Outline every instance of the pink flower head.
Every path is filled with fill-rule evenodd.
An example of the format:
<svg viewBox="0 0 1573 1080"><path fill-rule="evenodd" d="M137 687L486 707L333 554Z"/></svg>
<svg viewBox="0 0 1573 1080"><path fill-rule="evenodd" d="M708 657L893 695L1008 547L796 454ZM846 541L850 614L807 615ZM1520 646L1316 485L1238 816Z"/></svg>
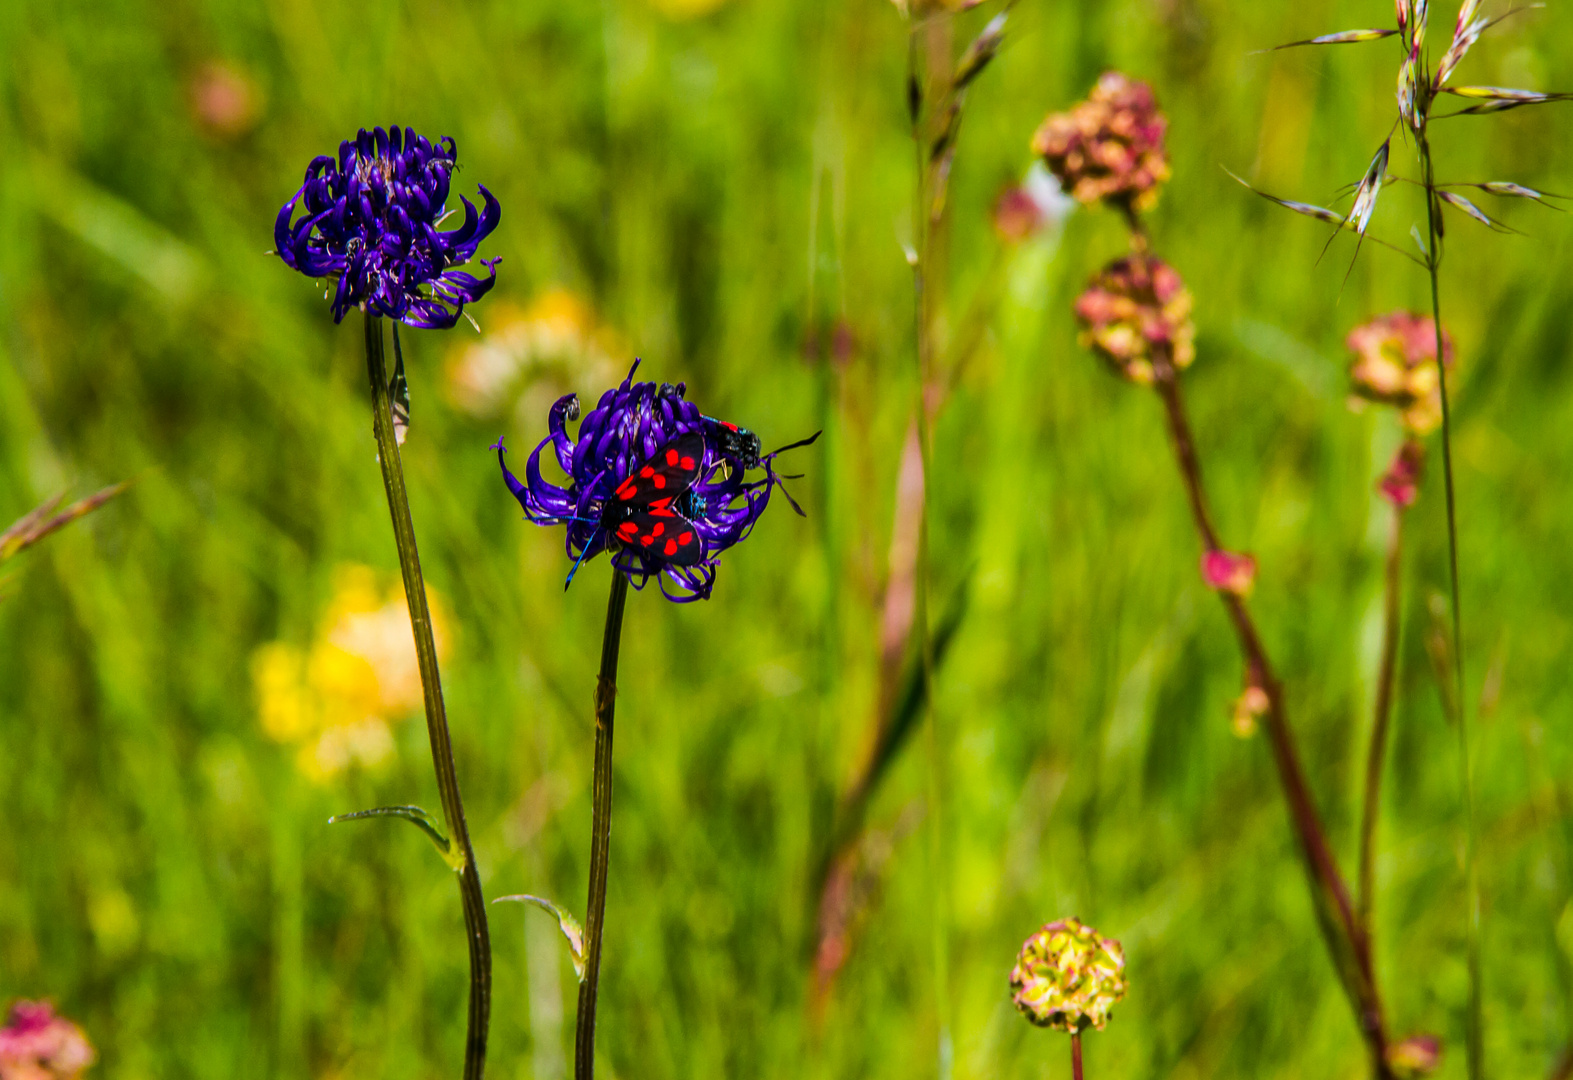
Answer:
<svg viewBox="0 0 1573 1080"><path fill-rule="evenodd" d="M1407 508L1416 500L1424 462L1424 446L1417 440L1412 438L1405 441L1378 485L1380 491L1396 508Z"/></svg>
<svg viewBox="0 0 1573 1080"><path fill-rule="evenodd" d="M1401 311L1379 316L1351 330L1345 341L1354 356L1350 369L1352 388L1357 397L1398 407L1404 427L1413 435L1423 435L1435 429L1441 422L1441 399L1436 367L1435 323L1431 317ZM1454 360L1451 336L1443 333L1443 362L1450 369Z"/></svg>
<svg viewBox="0 0 1573 1080"><path fill-rule="evenodd" d="M1215 590L1243 597L1249 594L1253 586L1257 567L1256 558L1247 554L1237 554L1214 548L1204 553L1201 559L1201 573L1208 586Z"/></svg>
<svg viewBox="0 0 1573 1080"><path fill-rule="evenodd" d="M1191 295L1176 270L1154 256L1138 254L1115 260L1094 276L1075 304L1076 317L1083 329L1081 340L1126 379L1147 386L1154 381L1154 352L1165 349L1169 365L1178 370L1188 367L1195 356Z"/></svg>
<svg viewBox="0 0 1573 1080"><path fill-rule="evenodd" d="M997 235L1008 243L1020 242L1047 228L1057 226L1075 205L1074 200L1061 189L1059 183L1040 162L1034 162L1023 181L1006 189L995 202L993 221Z"/></svg>
<svg viewBox="0 0 1573 1080"><path fill-rule="evenodd" d="M1110 71L1101 77L1088 99L1067 112L1049 115L1034 135L1031 149L1044 158L1067 192L1086 205L1103 199L1134 211L1149 209L1156 201L1159 187L1171 175L1164 143L1167 122L1149 85Z"/></svg>
<svg viewBox="0 0 1573 1080"><path fill-rule="evenodd" d="M6 1027L0 1029L0 1080L73 1080L96 1059L96 1055L81 1028L55 1013L48 1002L17 1001L12 1007Z"/></svg>

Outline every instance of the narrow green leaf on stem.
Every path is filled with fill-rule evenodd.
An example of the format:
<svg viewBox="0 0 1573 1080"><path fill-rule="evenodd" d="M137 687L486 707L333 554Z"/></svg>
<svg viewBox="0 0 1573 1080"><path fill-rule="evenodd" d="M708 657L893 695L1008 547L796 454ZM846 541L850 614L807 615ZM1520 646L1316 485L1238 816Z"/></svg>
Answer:
<svg viewBox="0 0 1573 1080"><path fill-rule="evenodd" d="M450 841L437 827L435 822L425 810L416 806L390 806L337 815L329 818L329 825L349 821L388 817L407 820L423 831L431 840L445 861L454 870L462 869L463 864Z"/></svg>
<svg viewBox="0 0 1573 1080"><path fill-rule="evenodd" d="M585 944L583 927L574 916L548 899L528 894L516 894L495 898L491 903L516 902L534 904L555 917L558 921L560 929L568 945L576 974L582 985L585 978Z"/></svg>

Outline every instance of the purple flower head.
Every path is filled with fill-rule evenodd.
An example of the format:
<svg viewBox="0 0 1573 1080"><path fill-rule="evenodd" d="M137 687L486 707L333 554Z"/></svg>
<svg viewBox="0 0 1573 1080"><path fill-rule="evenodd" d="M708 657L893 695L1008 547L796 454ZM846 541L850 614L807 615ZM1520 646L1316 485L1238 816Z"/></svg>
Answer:
<svg viewBox="0 0 1573 1080"><path fill-rule="evenodd" d="M466 303L478 300L495 284L497 259L479 260L491 274L484 280L456 268L474 259L479 244L496 228L500 206L485 186L478 187L485 203L482 212L462 196L464 220L459 228L439 233L456 163L456 145L448 136L434 144L397 124L390 129L360 130L355 140L341 143L337 159L318 155L307 168L303 186L282 208L275 222L275 251L287 265L310 277L336 279L332 310L336 323L352 308L362 307L414 327L444 329L455 325ZM292 222L298 201L303 203L304 216Z"/></svg>
<svg viewBox="0 0 1573 1080"><path fill-rule="evenodd" d="M570 438L565 424L579 417L578 396L570 394L558 399L549 412L549 434L530 455L523 483L506 466L502 441L495 444L505 481L531 521L541 525L566 525L566 551L575 564L611 549L613 565L639 590L655 575L666 598L680 603L709 597L721 553L747 536L768 505L771 493L783 480L773 469L774 454L737 456L738 442L719 436L729 426L704 416L685 397L685 384L634 383L637 359L624 382L603 394L596 407L581 419L576 440ZM704 437L704 451L697 478L671 505L690 522L703 545L703 556L694 565L679 565L660 556L658 550L620 542L616 531L603 525L603 511L612 493L671 440L697 431ZM541 453L549 448L569 480L565 487L544 479L540 465ZM746 481L746 469L757 466L766 472L762 480Z"/></svg>

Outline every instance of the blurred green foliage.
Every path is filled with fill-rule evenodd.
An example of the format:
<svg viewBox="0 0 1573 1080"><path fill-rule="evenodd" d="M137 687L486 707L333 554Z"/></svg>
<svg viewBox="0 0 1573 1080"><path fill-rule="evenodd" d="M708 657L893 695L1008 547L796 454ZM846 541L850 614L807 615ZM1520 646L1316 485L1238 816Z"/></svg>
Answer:
<svg viewBox="0 0 1573 1080"><path fill-rule="evenodd" d="M1317 262L1326 230L1248 195L1220 164L1279 195L1327 204L1362 171L1394 115L1392 43L1259 55L1265 45L1391 19L1382 0L1305 5L1168 0L1020 4L1001 57L972 90L953 187L952 311L982 282L1003 282L984 345L938 423L933 486L935 613L965 591L968 603L937 679L940 862L928 857L925 740L909 739L868 809L888 854L828 999L810 1004L817 875L839 800L873 741L879 625L900 450L914 395L908 268L912 157L903 113L904 26L885 0L731 0L708 12L670 0L365 4L292 0L0 2L0 517L9 522L49 495L134 477L132 492L8 565L0 607L0 996L52 996L100 1046L104 1077L451 1076L461 1060L465 963L455 891L424 840L397 824L325 825L330 814L390 803L438 804L419 719L399 722L393 763L314 783L261 728L250 663L264 642L310 643L341 563L396 567L366 407L359 325L333 326L318 288L268 258L273 217L310 159L363 125L398 122L458 139L458 191L483 181L503 202L501 281L476 318L560 286L583 300L656 377L777 444L826 427L802 463L806 522L778 507L726 561L712 602L683 608L637 595L625 631L600 1047L607 1076L928 1077L936 1068L933 911L947 911L955 1076L1068 1076L1064 1040L1014 1016L1005 984L1019 942L1046 920L1075 913L1126 944L1132 990L1107 1030L1086 1039L1089 1076L1352 1076L1363 1050L1317 934L1265 745L1232 736L1227 713L1241 676L1224 617L1197 579L1197 548L1153 396L1114 381L1077 347L1068 304L1086 275L1125 243L1112 214L1081 211L1054 237L999 255L988 207L1026 167L1031 130L1113 65L1153 82L1170 116L1174 177L1153 217L1155 245L1195 290L1201 336L1187 391L1224 538L1262 560L1254 606L1289 690L1292 719L1337 850L1350 869L1378 643L1384 510L1372 488L1399 436L1388 416L1346 408L1341 336L1366 315L1428 300L1416 268L1369 245L1343 287L1347 240ZM1452 221L1442 303L1459 345L1457 448L1464 614L1482 841L1487 1057L1496 1076L1543 1075L1573 1026L1570 628L1573 290L1567 218L1511 204L1512 238ZM453 615L446 680L460 773L487 894L542 893L581 913L587 871L592 690L607 570L592 563L565 595L560 537L522 523L485 447L503 433L519 451L543 435L545 411L474 417L443 393L445 367L473 330L407 335L416 420L404 457L428 576ZM1447 558L1437 468L1412 518L1399 695L1378 867L1378 958L1394 1031L1442 1034L1446 1076L1462 1076L1464 908L1456 753L1424 645ZM492 1075L558 1078L572 1023L573 971L549 916L493 908L497 969ZM1435 135L1443 178L1573 186L1567 114L1554 107L1445 122ZM1573 84L1573 13L1558 4L1493 30L1465 63L1463 81L1562 90ZM1375 227L1400 244L1420 209L1395 188ZM229 74L218 107L197 93L213 62Z"/></svg>

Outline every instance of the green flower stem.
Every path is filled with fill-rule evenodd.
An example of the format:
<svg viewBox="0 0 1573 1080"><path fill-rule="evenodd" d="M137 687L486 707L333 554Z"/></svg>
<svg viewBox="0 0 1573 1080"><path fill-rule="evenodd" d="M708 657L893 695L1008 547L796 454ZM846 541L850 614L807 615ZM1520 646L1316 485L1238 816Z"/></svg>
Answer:
<svg viewBox="0 0 1573 1080"><path fill-rule="evenodd" d="M392 415L388 377L385 369L382 318L367 311L364 322L367 365L373 398L374 430L414 636L424 696L428 733L445 823L459 859L457 869L469 949L470 985L465 1065L464 1080L480 1080L484 1073L491 998L491 952L484 904L456 776L451 740L442 696L436 648Z"/></svg>
<svg viewBox="0 0 1573 1080"><path fill-rule="evenodd" d="M594 1073L594 1035L609 856L612 792L612 759L617 667L628 582L626 576L614 568L603 638L602 657L595 695L595 747L593 780L592 841L585 935L585 971L580 984L575 1042L575 1080L591 1080Z"/></svg>
<svg viewBox="0 0 1573 1080"><path fill-rule="evenodd" d="M1070 1036L1073 1080L1083 1080L1082 1046L1081 1048L1080 1032L1073 1032Z"/></svg>
<svg viewBox="0 0 1573 1080"><path fill-rule="evenodd" d="M1374 844L1386 747L1388 736L1400 633L1400 606L1404 507L1394 504L1385 571L1384 628L1370 745L1367 757L1360 834L1358 884L1358 907L1361 924L1368 938L1372 931L1372 912L1374 900Z"/></svg>
<svg viewBox="0 0 1573 1080"><path fill-rule="evenodd" d="M1482 1025L1482 993L1480 959L1480 909L1476 852L1476 828L1463 661L1454 478L1451 451L1451 418L1444 357L1443 328L1439 297L1439 279L1441 223L1431 150L1426 129L1422 127L1417 139L1427 203L1428 240L1427 265L1429 275L1435 337L1435 353L1442 410L1442 440L1448 535L1454 680L1455 724L1458 735L1460 782L1465 812L1466 847L1465 856L1466 894L1466 948L1469 983L1469 1000L1466 1027L1467 1074L1471 1080L1479 1080L1483 1071Z"/></svg>
<svg viewBox="0 0 1573 1080"><path fill-rule="evenodd" d="M927 104L954 100L950 91L939 94L928 92L936 86L950 87L952 38L950 20L940 16L926 21L913 19L909 26L907 86L909 113L915 158L913 277L917 382L916 417L923 484L919 517L918 551L914 575L914 620L922 667L928 755L928 797L927 830L932 912L932 946L938 1026L938 1080L950 1080L953 1058L949 978L949 877L946 871L943 826L944 759L934 701L934 648L929 623L929 505L931 450L931 411L939 403L930 397L939 350L935 340L935 293L940 284L948 201L942 195L944 179L936 173L937 158L931 145L934 135L933 112ZM927 54L927 65L920 63L920 54Z"/></svg>
<svg viewBox="0 0 1573 1080"><path fill-rule="evenodd" d="M1306 780L1288 723L1282 688L1277 679L1250 612L1239 595L1219 591L1234 627L1248 668L1267 695L1266 731L1309 877L1319 924L1372 1056L1373 1075L1383 1079L1390 1075L1386 1060L1386 1036L1382 1005L1374 977L1368 937L1359 921L1329 845ZM1180 392L1177 372L1162 350L1154 355L1155 385L1164 404L1175 454L1198 531L1207 550L1222 550L1206 502L1200 468Z"/></svg>

